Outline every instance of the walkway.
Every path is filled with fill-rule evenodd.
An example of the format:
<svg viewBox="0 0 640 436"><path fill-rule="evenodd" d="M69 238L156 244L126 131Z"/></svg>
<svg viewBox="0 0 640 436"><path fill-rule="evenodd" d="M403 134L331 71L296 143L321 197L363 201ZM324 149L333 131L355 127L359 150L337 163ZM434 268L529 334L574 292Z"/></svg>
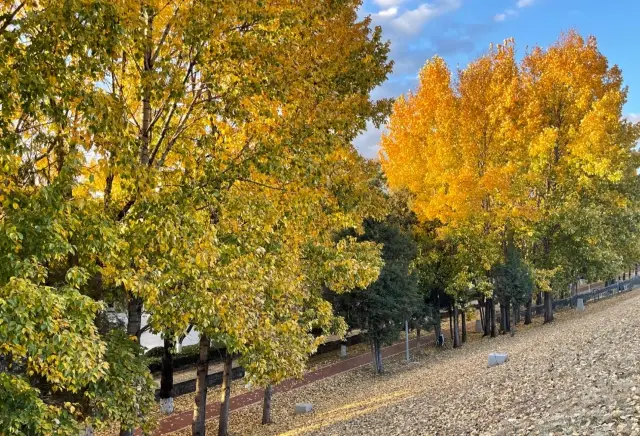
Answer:
<svg viewBox="0 0 640 436"><path fill-rule="evenodd" d="M274 393L289 391L319 380L363 366L371 363L371 353L365 353L321 368L305 374L302 379L288 379L273 388ZM160 421L159 428L156 434L166 434L190 427L192 422L193 411L176 413ZM249 405L261 402L263 398L263 389L258 389L231 398L230 410L233 411ZM383 358L385 358L405 352L405 342L400 342L382 349ZM217 418L219 413L220 404L216 401L206 403L206 420ZM415 338L410 343L410 348L415 347ZM432 338L429 334L429 339L423 338L422 343Z"/></svg>

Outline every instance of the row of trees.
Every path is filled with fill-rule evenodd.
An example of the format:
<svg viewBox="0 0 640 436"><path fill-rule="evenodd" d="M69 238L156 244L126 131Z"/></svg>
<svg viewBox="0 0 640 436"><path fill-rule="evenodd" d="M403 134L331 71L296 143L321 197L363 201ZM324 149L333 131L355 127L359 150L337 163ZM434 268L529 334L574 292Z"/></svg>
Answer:
<svg viewBox="0 0 640 436"><path fill-rule="evenodd" d="M382 264L379 244L350 236L334 237L346 228L361 230L364 217L383 217L386 205L379 191L370 187L378 178L377 169L356 154L351 142L370 120L379 124L389 113L390 101L370 101L369 92L384 81L391 68L380 32L357 18L358 1L233 2L152 0L3 1L0 7L0 306L0 427L4 434L75 434L84 426L120 425L124 435L139 427L147 432L153 425L149 411L154 405L154 386L139 344L143 308L149 315L149 328L171 343L190 326L201 333L193 434L203 434L208 349L212 341L227 349L227 369L235 356L254 384L266 386L303 373L306 359L327 334L343 334L346 326L322 297L325 287L337 292L366 287L377 278ZM107 303L127 313L127 324L120 329L108 315ZM229 376L226 370L223 411L228 411ZM163 396L171 396L170 376L163 379ZM222 414L220 434L227 434L227 413Z"/></svg>
<svg viewBox="0 0 640 436"><path fill-rule="evenodd" d="M609 65L593 37L586 40L572 31L548 48L533 47L518 63L513 39L494 47L453 77L443 59L434 57L421 70L418 90L396 100L387 130L382 139L381 162L392 194L392 213L383 221L368 221L361 239L383 243L384 266L379 279L368 288L341 295L329 295L337 312L343 315L351 327L365 329L372 345L374 368L382 372L380 344L395 341L406 319L417 329L435 327L436 339L440 334L440 311L448 308L454 348L466 340L466 311L479 309L485 336L495 337L498 331L508 332L519 319L521 306L526 306L524 324L532 323L533 305L543 309L545 323L553 320L553 297L563 297L577 288L578 279L610 279L631 268L639 257L640 188L637 174L640 127L625 120L622 113L627 94L619 68ZM496 304L502 313L496 317Z"/></svg>
<svg viewBox="0 0 640 436"><path fill-rule="evenodd" d="M143 307L149 315L149 328L165 338L161 396L171 398L172 343L192 327L201 333L192 434L203 435L209 348L212 342L226 349L219 435L227 434L232 360L237 358L253 384L267 387L303 373L306 360L328 334L344 334L348 323L368 330L379 370L383 369L379 350L409 317L416 327L439 326L440 307L451 305L457 331L458 311L475 298L486 299L490 319L496 299L505 307L524 301L531 307L531 288L546 295L548 321L552 320L551 299L579 277L606 277L636 258L637 197L634 146L639 129L620 119L625 96L619 70L609 67L594 43L571 33L548 51L537 49L516 64L512 42L493 49L452 81L444 62L435 58L422 70L419 92L396 102L383 147L382 167L394 194L388 191L378 166L359 157L350 143L369 121L379 124L390 114L390 101L371 101L368 94L390 74L389 47L367 20L357 21L358 0L334 1L235 2L152 0L16 0L0 4L0 376L0 427L5 434L75 434L84 426L120 425L122 435L153 428L154 386L139 343ZM124 327L109 317L107 303L128 314Z"/></svg>

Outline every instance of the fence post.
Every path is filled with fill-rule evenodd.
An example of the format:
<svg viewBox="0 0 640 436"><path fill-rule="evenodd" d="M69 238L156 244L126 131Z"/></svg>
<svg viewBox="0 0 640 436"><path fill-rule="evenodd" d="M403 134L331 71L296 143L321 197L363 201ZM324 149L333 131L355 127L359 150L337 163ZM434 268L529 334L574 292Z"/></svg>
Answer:
<svg viewBox="0 0 640 436"><path fill-rule="evenodd" d="M405 320L405 331L406 347L405 345L406 351L406 359L408 363L410 361L409 348L409 333L408 320Z"/></svg>

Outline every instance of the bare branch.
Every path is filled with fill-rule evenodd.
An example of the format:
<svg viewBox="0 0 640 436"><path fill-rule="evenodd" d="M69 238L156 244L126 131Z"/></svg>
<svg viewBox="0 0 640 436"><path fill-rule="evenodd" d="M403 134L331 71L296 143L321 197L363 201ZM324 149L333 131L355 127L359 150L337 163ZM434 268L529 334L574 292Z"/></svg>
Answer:
<svg viewBox="0 0 640 436"><path fill-rule="evenodd" d="M283 188L275 186L269 185L249 179L243 178L238 178L237 180L239 181L248 183L263 187L274 190L282 191L283 192L287 192L287 190Z"/></svg>
<svg viewBox="0 0 640 436"><path fill-rule="evenodd" d="M151 58L152 65L156 61L159 55L160 50L162 47L171 29L173 23L173 19L177 16L179 9L180 8L176 8L172 17L168 21L165 27L161 37Z"/></svg>
<svg viewBox="0 0 640 436"><path fill-rule="evenodd" d="M197 103L201 94L202 93L197 93L194 97L189 106L186 113L182 116L175 133L174 134L171 139L168 143L160 159L156 165L156 169L162 166L168 154L175 143L179 137L185 130L186 123L189 118L194 107ZM159 145L156 147L159 148Z"/></svg>

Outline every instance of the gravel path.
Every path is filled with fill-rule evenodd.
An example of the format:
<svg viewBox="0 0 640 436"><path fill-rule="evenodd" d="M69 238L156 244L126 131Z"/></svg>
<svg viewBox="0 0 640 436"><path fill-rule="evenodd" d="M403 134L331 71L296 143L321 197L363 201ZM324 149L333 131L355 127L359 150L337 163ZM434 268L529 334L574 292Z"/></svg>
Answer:
<svg viewBox="0 0 640 436"><path fill-rule="evenodd" d="M634 292L587 306L585 312L568 311L558 314L554 324L520 327L515 337L506 336L475 341L458 350L436 350L430 347L412 363L406 364L399 357L385 363L389 374L375 377L368 367L320 381L293 391L274 396L273 417L276 423L268 426L259 425L261 413L259 404L232 413L230 427L233 435L258 434L386 435L531 434L640 434L640 292ZM497 368L487 368L487 354L493 351L507 351L511 357L508 363ZM293 404L303 401L313 402L315 412L302 416L292 415ZM217 419L207 424L209 433L217 429Z"/></svg>

